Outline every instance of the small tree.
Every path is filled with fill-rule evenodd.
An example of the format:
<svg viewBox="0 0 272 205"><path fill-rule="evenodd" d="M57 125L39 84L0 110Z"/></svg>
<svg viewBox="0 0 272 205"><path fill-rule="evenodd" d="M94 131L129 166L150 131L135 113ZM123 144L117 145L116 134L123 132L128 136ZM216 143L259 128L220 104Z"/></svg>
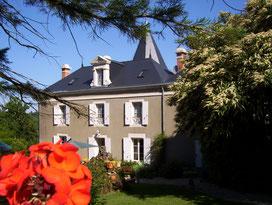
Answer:
<svg viewBox="0 0 272 205"><path fill-rule="evenodd" d="M36 143L38 140L38 115L34 113L26 113L29 108L26 104L22 103L18 98L12 97L9 102L2 106L0 112L0 140L12 146L14 151L25 149L30 145Z"/></svg>

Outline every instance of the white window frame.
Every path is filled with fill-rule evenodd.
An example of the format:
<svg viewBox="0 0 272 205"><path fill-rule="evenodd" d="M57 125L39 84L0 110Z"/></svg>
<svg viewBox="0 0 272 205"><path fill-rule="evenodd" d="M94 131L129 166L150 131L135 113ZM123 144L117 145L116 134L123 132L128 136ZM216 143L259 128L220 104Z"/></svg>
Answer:
<svg viewBox="0 0 272 205"><path fill-rule="evenodd" d="M127 126L134 127L138 127L147 126L148 124L148 114L149 116L148 106L149 102L147 100L141 99L132 99L134 100L130 100L126 102L125 103L125 113L124 111L125 117L125 123L123 123ZM141 124L134 124L132 119L134 114L134 112L133 103L137 103L138 102L142 103L142 115Z"/></svg>
<svg viewBox="0 0 272 205"><path fill-rule="evenodd" d="M111 153L111 138L110 138L106 135L93 135L90 137L88 137L88 143L93 145L97 145L98 146L98 144L95 138L103 138L105 141L105 151ZM99 153L99 147L91 147L88 150L88 158L91 159L92 157L96 157Z"/></svg>
<svg viewBox="0 0 272 205"><path fill-rule="evenodd" d="M133 144L132 149L132 160L137 162L141 162L144 161L144 139L142 138L131 138L132 140L132 146ZM143 154L143 160L139 159L141 158L140 141L137 142L137 155L138 159L135 159L134 144L134 140L142 140L143 143L142 147L143 145L143 151L142 156Z"/></svg>
<svg viewBox="0 0 272 205"><path fill-rule="evenodd" d="M99 127L109 126L110 124L110 112L109 103L105 101L96 101L89 104L89 124L90 126ZM97 109L97 105L99 104L103 104L104 106L104 111L103 124L97 122L97 116L98 114Z"/></svg>
<svg viewBox="0 0 272 205"><path fill-rule="evenodd" d="M132 161L141 162L138 160L134 160L134 156L133 143L132 139L143 139L143 149L144 153L143 160L144 163L149 164L150 162L150 154L151 142L151 138L145 136L147 135L143 133L128 133L128 136L123 138L123 160L128 161Z"/></svg>
<svg viewBox="0 0 272 205"><path fill-rule="evenodd" d="M56 126L69 126L70 124L70 107L64 104L60 103L59 103L53 106L53 125ZM62 118L61 120L63 114L60 107L62 106L65 106L65 118L64 123L62 120Z"/></svg>

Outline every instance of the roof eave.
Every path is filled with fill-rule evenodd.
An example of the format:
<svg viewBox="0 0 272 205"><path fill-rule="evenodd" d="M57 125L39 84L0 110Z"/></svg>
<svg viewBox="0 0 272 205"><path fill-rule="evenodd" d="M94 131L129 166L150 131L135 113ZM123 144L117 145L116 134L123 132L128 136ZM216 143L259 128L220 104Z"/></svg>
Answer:
<svg viewBox="0 0 272 205"><path fill-rule="evenodd" d="M87 94L101 94L117 92L137 91L144 91L153 89L157 89L163 87L167 87L173 83L171 82L169 83L164 83L149 85L134 86L120 87L110 87L104 88L106 87L100 88L96 88L94 89L69 91L64 91L52 92L56 95L61 97L68 96L89 95Z"/></svg>

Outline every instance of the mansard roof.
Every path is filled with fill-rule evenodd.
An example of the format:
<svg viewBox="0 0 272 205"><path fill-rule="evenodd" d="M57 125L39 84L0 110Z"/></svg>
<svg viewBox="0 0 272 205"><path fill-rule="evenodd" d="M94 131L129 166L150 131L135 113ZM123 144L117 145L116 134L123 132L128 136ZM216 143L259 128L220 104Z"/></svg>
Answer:
<svg viewBox="0 0 272 205"><path fill-rule="evenodd" d="M100 92L103 90L122 89L128 87L145 87L157 85L161 85L171 83L175 79L175 75L167 69L159 50L152 36L149 34L145 39L141 39L135 54L133 60L120 62L111 60L110 67L110 78L112 83L108 86L104 87L90 87L93 77L92 66L86 66L80 68L63 79L59 81L47 88L48 91L59 93L67 92L84 91L88 92L89 91Z"/></svg>

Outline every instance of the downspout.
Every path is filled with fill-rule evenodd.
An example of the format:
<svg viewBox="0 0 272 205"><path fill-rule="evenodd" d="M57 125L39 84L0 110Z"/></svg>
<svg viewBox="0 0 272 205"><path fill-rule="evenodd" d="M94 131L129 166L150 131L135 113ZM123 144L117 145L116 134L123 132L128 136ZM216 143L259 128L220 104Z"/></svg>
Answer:
<svg viewBox="0 0 272 205"><path fill-rule="evenodd" d="M164 89L162 85L161 87L161 94L162 92L161 97L161 133L164 133L165 132L164 123Z"/></svg>

